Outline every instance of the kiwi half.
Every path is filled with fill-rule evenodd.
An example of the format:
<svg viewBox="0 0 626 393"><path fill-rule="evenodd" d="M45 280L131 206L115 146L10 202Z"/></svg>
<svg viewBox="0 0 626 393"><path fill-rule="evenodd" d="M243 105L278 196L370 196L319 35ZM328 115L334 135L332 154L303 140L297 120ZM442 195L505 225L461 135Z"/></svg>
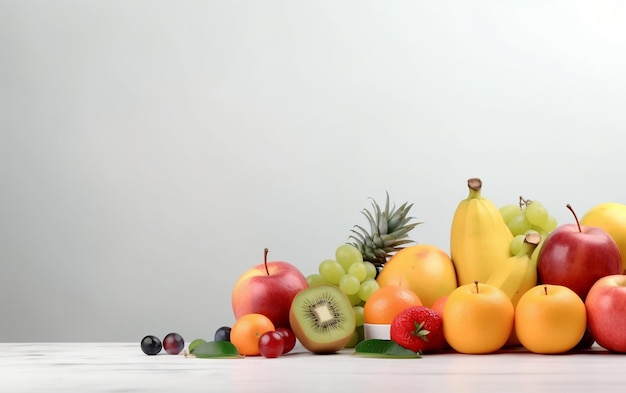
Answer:
<svg viewBox="0 0 626 393"><path fill-rule="evenodd" d="M332 353L343 349L349 341L355 330L355 315L351 304L347 296L336 287L329 285L318 285L300 291L294 298L291 305L289 318L292 330L300 342L305 348L314 353Z"/></svg>

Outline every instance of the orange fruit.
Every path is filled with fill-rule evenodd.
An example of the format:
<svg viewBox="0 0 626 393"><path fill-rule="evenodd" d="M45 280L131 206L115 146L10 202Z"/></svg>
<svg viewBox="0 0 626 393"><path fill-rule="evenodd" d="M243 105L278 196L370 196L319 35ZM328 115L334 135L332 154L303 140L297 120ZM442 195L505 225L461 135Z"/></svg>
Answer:
<svg viewBox="0 0 626 393"><path fill-rule="evenodd" d="M442 316L443 314L443 310L448 297L448 295L444 295L436 300L432 305L431 308L440 315Z"/></svg>
<svg viewBox="0 0 626 393"><path fill-rule="evenodd" d="M269 331L274 331L275 327L269 318L262 314L256 313L252 313L244 315L237 319L231 328L230 338L231 342L237 349L239 354L253 356L260 355L258 344L261 335Z"/></svg>
<svg viewBox="0 0 626 393"><path fill-rule="evenodd" d="M545 354L557 354L566 352L574 348L584 335L587 326L586 309L583 301L574 291L565 286L542 284L528 290L520 299L515 309L515 330L518 338L522 345L531 352Z"/></svg>
<svg viewBox="0 0 626 393"><path fill-rule="evenodd" d="M395 285L407 288L418 295L424 306L431 307L437 299L452 292L457 286L456 272L452 261L446 252L435 246L426 244L419 244L412 246L406 247L394 254L385 264L377 278L379 286Z"/></svg>
<svg viewBox="0 0 626 393"><path fill-rule="evenodd" d="M371 295L365 303L363 313L365 323L372 324L390 324L399 312L409 307L422 305L420 298L412 291L404 287L389 285L378 289Z"/></svg>
<svg viewBox="0 0 626 393"><path fill-rule="evenodd" d="M433 304L431 308L443 318L443 311L445 307L446 302L449 296L450 295L444 295L436 300ZM449 346L446 341L445 344L444 348L449 348ZM444 337L444 342L445 340L445 335Z"/></svg>
<svg viewBox="0 0 626 393"><path fill-rule="evenodd" d="M471 354L482 354L495 352L504 346L512 331L514 323L514 308L511 301L507 295L497 287L481 283L461 285L448 296L443 309L443 316L444 336L449 345L457 352Z"/></svg>

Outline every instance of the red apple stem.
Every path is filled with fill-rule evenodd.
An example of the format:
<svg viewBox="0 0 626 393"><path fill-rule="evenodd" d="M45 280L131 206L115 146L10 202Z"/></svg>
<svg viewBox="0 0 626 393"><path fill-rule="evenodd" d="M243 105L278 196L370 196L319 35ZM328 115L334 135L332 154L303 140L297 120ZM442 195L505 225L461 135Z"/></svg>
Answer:
<svg viewBox="0 0 626 393"><path fill-rule="evenodd" d="M477 280L476 280L474 282L476 288L476 292L478 295L479 291L479 287L478 285L479 281Z"/></svg>
<svg viewBox="0 0 626 393"><path fill-rule="evenodd" d="M583 233L582 232L581 226L578 218L575 212L570 204L567 204L566 206L572 213L574 217L578 227L579 232Z"/></svg>
<svg viewBox="0 0 626 393"><path fill-rule="evenodd" d="M545 295L548 295L548 287L546 286L544 286L544 291Z"/></svg>
<svg viewBox="0 0 626 393"><path fill-rule="evenodd" d="M268 276L270 275L268 267L267 258L268 252L269 252L268 248L265 248L264 251L264 264L266 272Z"/></svg>

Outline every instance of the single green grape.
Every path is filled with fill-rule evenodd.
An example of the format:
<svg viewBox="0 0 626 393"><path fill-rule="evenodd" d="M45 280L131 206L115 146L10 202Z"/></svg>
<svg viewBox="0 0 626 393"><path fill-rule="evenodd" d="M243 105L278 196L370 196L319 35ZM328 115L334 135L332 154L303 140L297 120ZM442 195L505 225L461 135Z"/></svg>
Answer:
<svg viewBox="0 0 626 393"><path fill-rule="evenodd" d="M356 327L350 339L346 345L345 348L355 348L360 342L364 340L364 330L363 326L358 326L360 327Z"/></svg>
<svg viewBox="0 0 626 393"><path fill-rule="evenodd" d="M499 211L505 223L508 222L522 210L518 204L508 204L503 206L499 209Z"/></svg>
<svg viewBox="0 0 626 393"><path fill-rule="evenodd" d="M545 224L542 228L544 233L549 233L556 229L558 225L556 218L553 216L549 215L547 222Z"/></svg>
<svg viewBox="0 0 626 393"><path fill-rule="evenodd" d="M346 243L341 245L336 249L335 254L335 259L343 268L347 272L350 266L355 263L359 262L363 263L363 257L360 251L355 246Z"/></svg>
<svg viewBox="0 0 626 393"><path fill-rule="evenodd" d="M314 274L309 274L306 278L307 282L310 287L319 285L328 284L330 283L322 276L323 275L316 273L312 273Z"/></svg>
<svg viewBox="0 0 626 393"><path fill-rule="evenodd" d="M524 234L528 230L532 228L532 224L528 220L525 214L523 209L521 211L506 223L513 236L518 236L516 235Z"/></svg>
<svg viewBox="0 0 626 393"><path fill-rule="evenodd" d="M367 300L374 292L380 288L379 284L376 280L372 278L368 278L361 283L359 288L358 295L363 301L367 301Z"/></svg>
<svg viewBox="0 0 626 393"><path fill-rule="evenodd" d="M521 235L516 235L510 243L509 249L511 255L518 255L522 250L525 237L525 234L519 234Z"/></svg>
<svg viewBox="0 0 626 393"><path fill-rule="evenodd" d="M530 230L526 231L525 234L532 233L532 232L540 234L545 232L544 231L543 228L533 225L532 225Z"/></svg>
<svg viewBox="0 0 626 393"><path fill-rule="evenodd" d="M377 274L377 270L374 264L368 261L363 262L367 272L366 277L366 279L370 279L369 278L373 279L375 278Z"/></svg>
<svg viewBox="0 0 626 393"><path fill-rule="evenodd" d="M364 322L364 310L363 306L353 306L353 308L355 316L355 327L363 326Z"/></svg>
<svg viewBox="0 0 626 393"><path fill-rule="evenodd" d="M367 277L367 269L364 263L362 262L358 262L351 265L348 270L347 273L356 277L359 281L360 282L364 281Z"/></svg>
<svg viewBox="0 0 626 393"><path fill-rule="evenodd" d="M348 295L352 295L357 294L360 288L361 282L354 276L350 274L346 274L341 277L338 285L341 291Z"/></svg>
<svg viewBox="0 0 626 393"><path fill-rule="evenodd" d="M337 285L342 276L346 274L345 270L343 268L337 261L330 259L326 259L320 263L319 267L318 267L320 275L329 283Z"/></svg>
<svg viewBox="0 0 626 393"><path fill-rule="evenodd" d="M533 201L525 207L525 213L526 217L531 224L537 227L542 228L547 222L549 218L548 212L541 202L537 201Z"/></svg>
<svg viewBox="0 0 626 393"><path fill-rule="evenodd" d="M356 294L348 295L346 295L348 298L352 306L362 305L363 303L362 299L359 297L358 292Z"/></svg>

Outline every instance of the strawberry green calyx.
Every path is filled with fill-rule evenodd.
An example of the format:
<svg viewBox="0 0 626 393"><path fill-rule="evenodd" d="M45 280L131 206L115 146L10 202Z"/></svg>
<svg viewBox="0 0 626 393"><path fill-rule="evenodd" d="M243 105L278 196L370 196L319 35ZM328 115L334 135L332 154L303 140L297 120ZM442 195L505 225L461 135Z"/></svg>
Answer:
<svg viewBox="0 0 626 393"><path fill-rule="evenodd" d="M429 330L425 329L424 330L424 326L425 322L417 323L419 322L414 322L415 328L415 330L411 332L412 335L418 337L427 342L429 341L427 336L430 332Z"/></svg>

